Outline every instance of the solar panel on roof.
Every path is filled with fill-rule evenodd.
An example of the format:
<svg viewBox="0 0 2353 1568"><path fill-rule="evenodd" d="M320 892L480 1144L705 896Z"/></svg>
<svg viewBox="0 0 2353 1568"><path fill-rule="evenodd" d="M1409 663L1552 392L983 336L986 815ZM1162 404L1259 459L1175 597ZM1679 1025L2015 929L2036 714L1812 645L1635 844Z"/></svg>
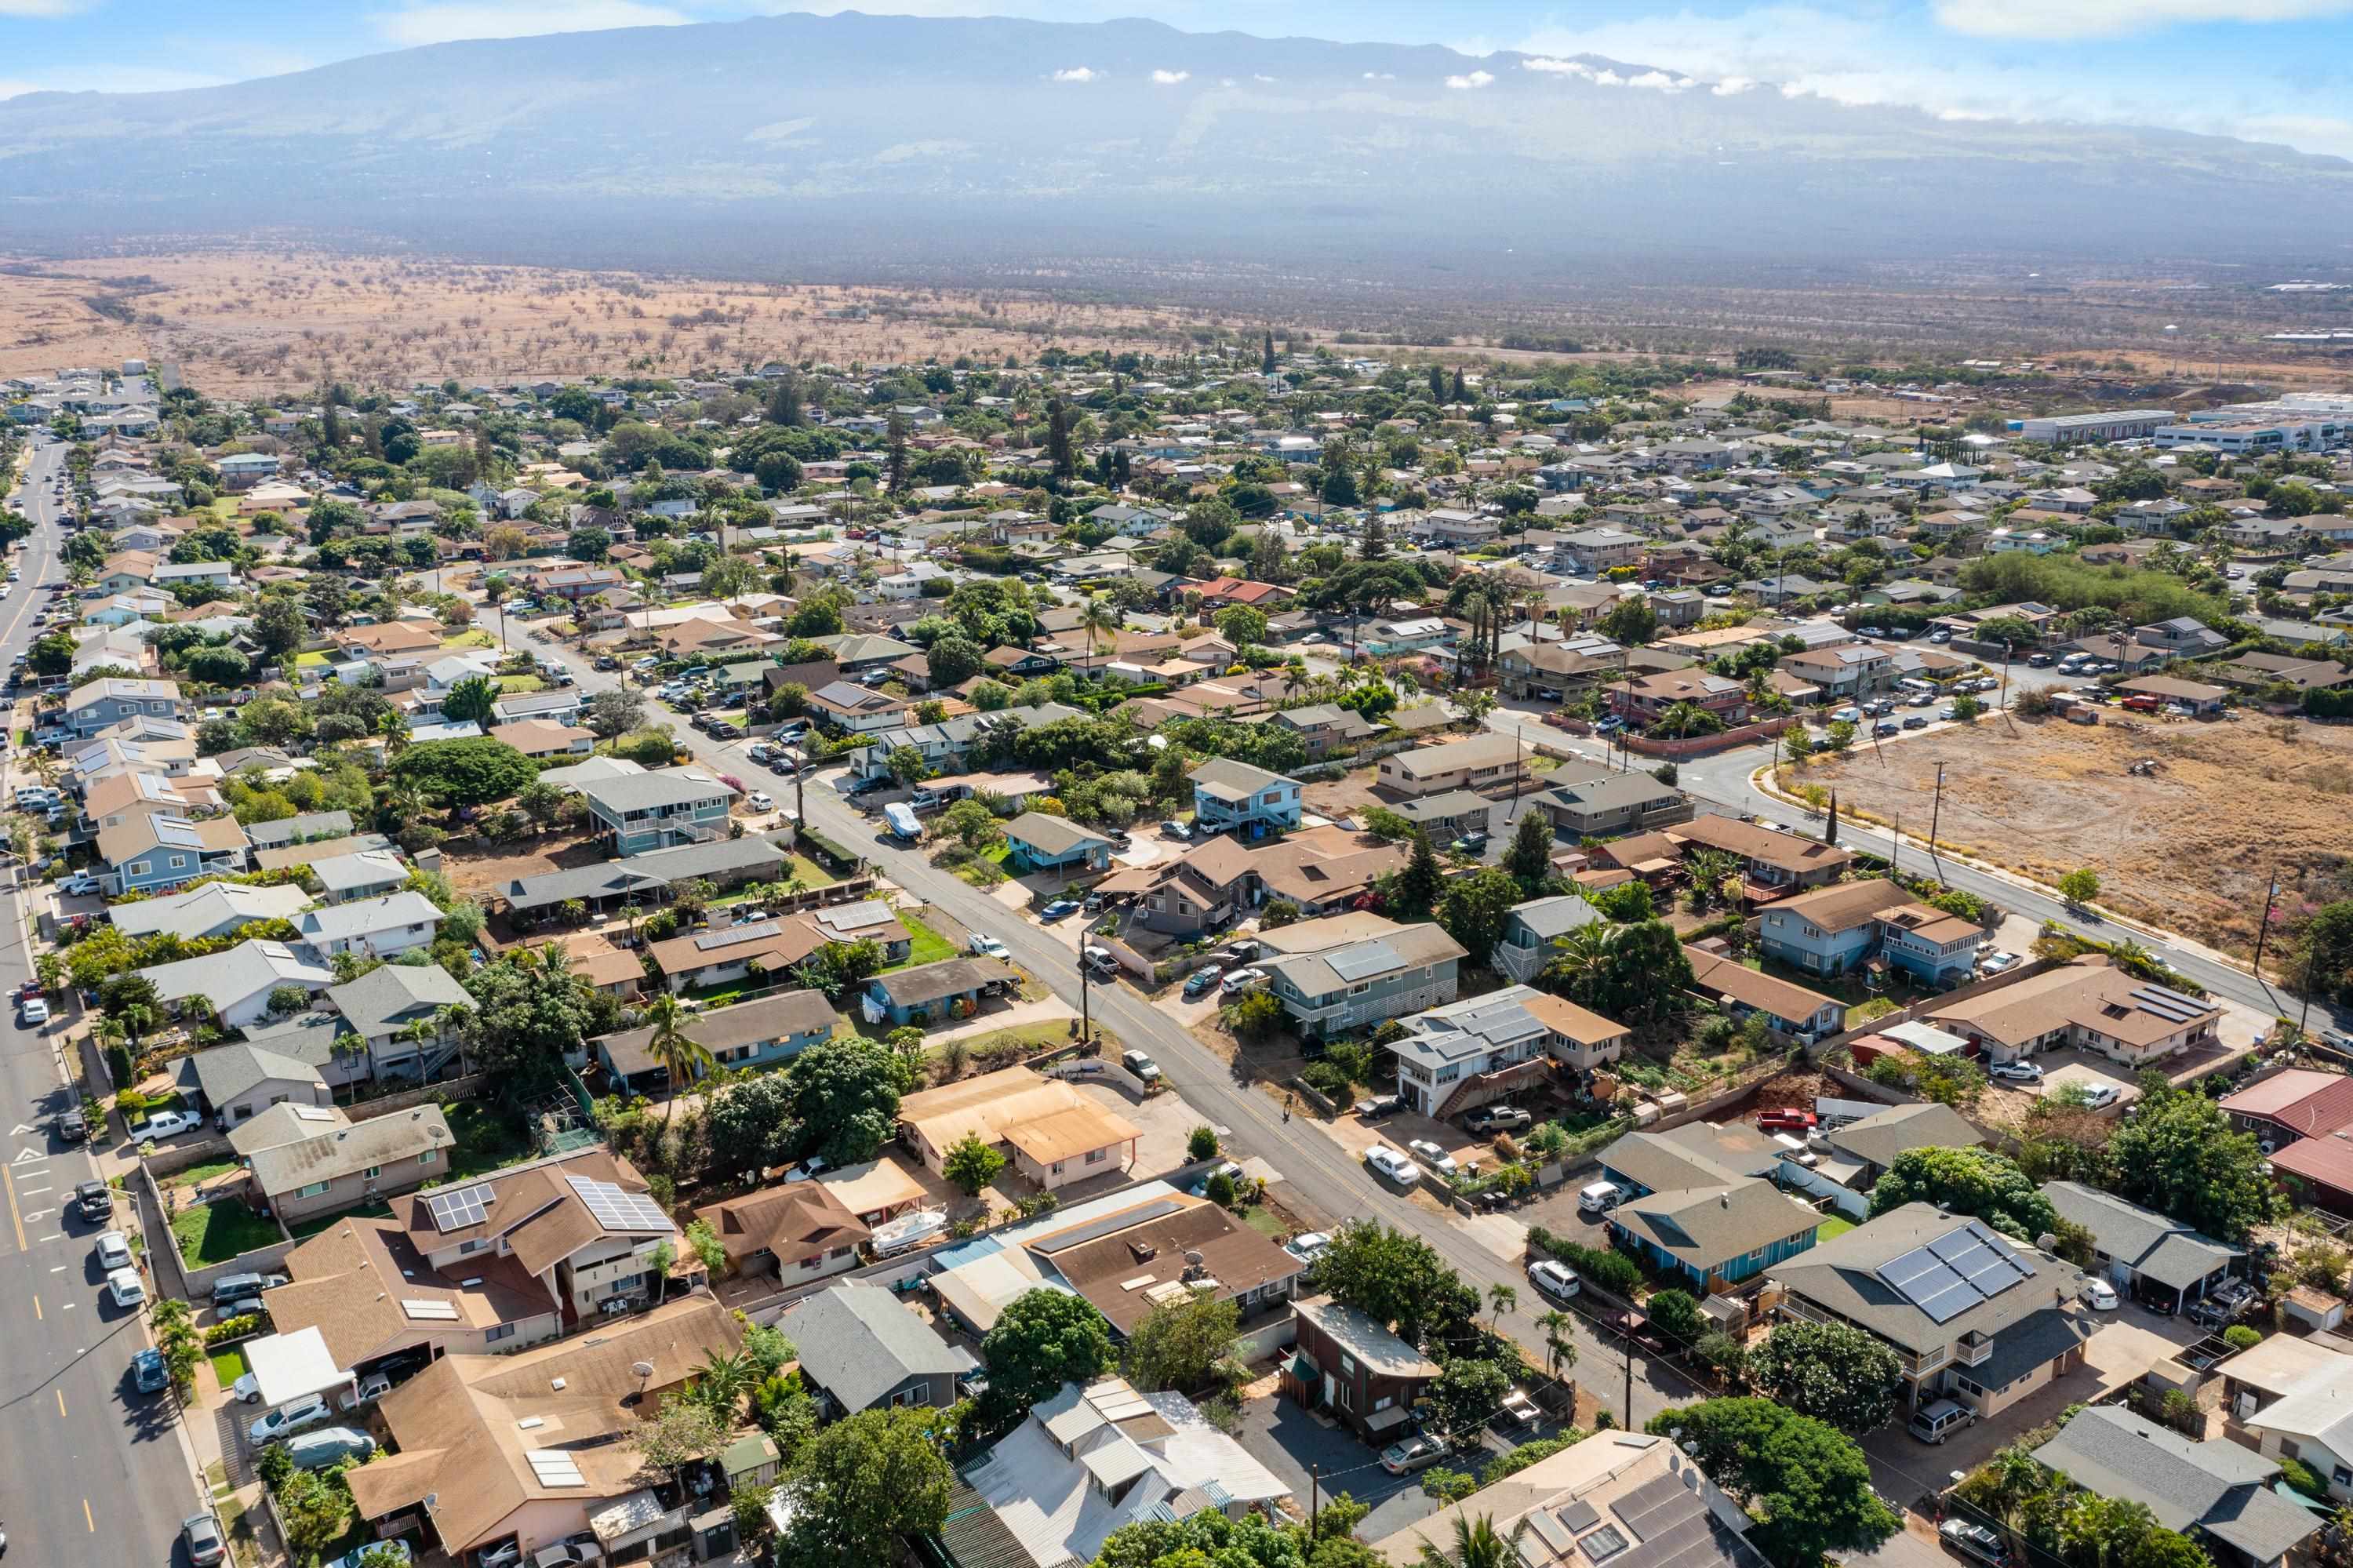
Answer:
<svg viewBox="0 0 2353 1568"><path fill-rule="evenodd" d="M1605 1524L1599 1529L1578 1539L1579 1549L1589 1562L1599 1563L1614 1557L1625 1551L1630 1543L1624 1534L1614 1526Z"/></svg>
<svg viewBox="0 0 2353 1568"><path fill-rule="evenodd" d="M1565 1555L1573 1544L1573 1535L1553 1513L1538 1509L1526 1517L1528 1525L1550 1550L1552 1556Z"/></svg>
<svg viewBox="0 0 2353 1568"><path fill-rule="evenodd" d="M1697 1510L1700 1506L1696 1499L1672 1472L1655 1476L1622 1498L1614 1506L1615 1514L1641 1539L1647 1539L1662 1531L1675 1520Z"/></svg>
<svg viewBox="0 0 2353 1568"><path fill-rule="evenodd" d="M438 1231L446 1233L480 1224L486 1217L488 1208L494 1199L496 1190L489 1184L480 1184L456 1191L434 1194L427 1199L428 1214Z"/></svg>
<svg viewBox="0 0 2353 1568"><path fill-rule="evenodd" d="M1163 1198L1152 1201L1135 1209L1109 1215L1027 1245L1031 1250L1050 1256L1071 1247L1176 1212L1184 1206L1173 1199Z"/></svg>
<svg viewBox="0 0 2353 1568"><path fill-rule="evenodd" d="M1939 1325L2032 1276L2030 1268L1980 1224L1972 1220L1892 1260L1876 1271L1883 1281Z"/></svg>
<svg viewBox="0 0 2353 1568"><path fill-rule="evenodd" d="M1600 1521L1600 1516L1597 1509L1587 1499L1577 1499L1557 1511L1559 1522L1572 1531L1581 1531Z"/></svg>
<svg viewBox="0 0 2353 1568"><path fill-rule="evenodd" d="M2147 985L2137 989L2130 993L2133 1000L2145 1009L2169 1022L2187 1022L2209 1011L2208 1004L2161 986Z"/></svg>
<svg viewBox="0 0 2353 1568"><path fill-rule="evenodd" d="M613 1183L581 1176L569 1176L565 1180L589 1211L593 1219L605 1230L621 1233L667 1234L676 1228L665 1212L647 1195L628 1192Z"/></svg>
<svg viewBox="0 0 2353 1568"><path fill-rule="evenodd" d="M1349 982L1387 972L1398 967L1399 960L1395 949L1388 940L1378 940L1333 954L1326 960L1336 974Z"/></svg>
<svg viewBox="0 0 2353 1568"><path fill-rule="evenodd" d="M781 931L781 924L776 922L764 922L756 925L699 936L693 938L698 950L706 951L751 940L773 938Z"/></svg>

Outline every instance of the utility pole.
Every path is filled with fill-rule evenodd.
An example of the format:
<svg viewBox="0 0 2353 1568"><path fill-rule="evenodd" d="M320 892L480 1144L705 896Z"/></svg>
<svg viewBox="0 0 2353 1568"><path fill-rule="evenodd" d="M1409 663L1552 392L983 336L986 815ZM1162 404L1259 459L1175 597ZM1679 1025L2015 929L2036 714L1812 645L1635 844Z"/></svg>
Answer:
<svg viewBox="0 0 2353 1568"><path fill-rule="evenodd" d="M1092 1041L1091 1007L1091 986L1092 971L1085 956L1083 932L1081 938L1081 952L1078 965L1082 980L1082 1005L1081 1039L1082 1044Z"/></svg>
<svg viewBox="0 0 2353 1568"><path fill-rule="evenodd" d="M1320 1463L1311 1467L1311 1503L1310 1542L1311 1552L1316 1543L1320 1520Z"/></svg>
<svg viewBox="0 0 2353 1568"><path fill-rule="evenodd" d="M1940 761L1936 766L1936 792L1932 808L1932 822L1928 843L1928 849L1936 876L1942 883L1941 863L1936 854L1936 838L1941 809L1941 795L1947 764Z"/></svg>
<svg viewBox="0 0 2353 1568"><path fill-rule="evenodd" d="M1891 879L1898 877L1900 874L1901 818L1898 813L1894 816L1891 840L1889 864Z"/></svg>
<svg viewBox="0 0 2353 1568"><path fill-rule="evenodd" d="M1631 1395L1633 1381L1633 1369L1632 1355L1633 1342L1630 1329L1621 1326L1621 1351L1624 1361L1624 1407L1623 1428L1630 1432L1635 1430L1632 1420Z"/></svg>
<svg viewBox="0 0 2353 1568"><path fill-rule="evenodd" d="M2261 965L2277 889L2276 862L2274 862L2270 876L2266 897L2259 925L2258 938L2252 966L2256 979L2261 981Z"/></svg>

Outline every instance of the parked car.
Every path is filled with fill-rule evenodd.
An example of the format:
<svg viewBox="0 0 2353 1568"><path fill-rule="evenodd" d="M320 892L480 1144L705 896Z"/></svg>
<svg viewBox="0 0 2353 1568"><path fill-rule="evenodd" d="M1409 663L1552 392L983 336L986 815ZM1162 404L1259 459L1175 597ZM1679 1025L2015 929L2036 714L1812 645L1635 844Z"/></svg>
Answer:
<svg viewBox="0 0 2353 1568"><path fill-rule="evenodd" d="M104 1221L111 1216L113 1202L111 1191L104 1181L92 1180L79 1183L75 1189L74 1199L78 1210L85 1220Z"/></svg>
<svg viewBox="0 0 2353 1568"><path fill-rule="evenodd" d="M383 1554L389 1552L402 1564L412 1561L411 1549L405 1539L395 1537L388 1540L362 1545L332 1562L326 1568L359 1568L373 1552L381 1560Z"/></svg>
<svg viewBox="0 0 2353 1568"><path fill-rule="evenodd" d="M1885 738L1894 736L1900 734L1902 726L1887 719L1873 724L1873 734L1875 738Z"/></svg>
<svg viewBox="0 0 2353 1568"><path fill-rule="evenodd" d="M2049 667L2053 663L2052 656L2046 652L2036 652L2029 655L2027 662L2031 667Z"/></svg>
<svg viewBox="0 0 2353 1568"><path fill-rule="evenodd" d="M1203 1175L1189 1191L1192 1197L1206 1198L1210 1182L1218 1176L1224 1175L1230 1181L1237 1181L1244 1176L1244 1172L1240 1163L1230 1160L1223 1160Z"/></svg>
<svg viewBox="0 0 2353 1568"><path fill-rule="evenodd" d="M1380 1465L1391 1475L1403 1476L1434 1466L1446 1458L1448 1451L1445 1446L1427 1435L1416 1435L1384 1449L1380 1456Z"/></svg>
<svg viewBox="0 0 2353 1568"><path fill-rule="evenodd" d="M85 1143L89 1135L88 1121L82 1110L77 1107L63 1111L58 1119L57 1131L62 1140L70 1143Z"/></svg>
<svg viewBox="0 0 2353 1568"><path fill-rule="evenodd" d="M1058 921L1080 911L1081 906L1078 901L1071 899L1057 899L1048 904L1040 913L1040 919L1046 922Z"/></svg>
<svg viewBox="0 0 2353 1568"><path fill-rule="evenodd" d="M94 1237L97 1256L102 1268L110 1271L131 1268L133 1264L132 1253L126 1234L119 1231L105 1231Z"/></svg>
<svg viewBox="0 0 2353 1568"><path fill-rule="evenodd" d="M1419 1157L1428 1167L1435 1171L1442 1177L1451 1178L1457 1171L1458 1166L1454 1159L1435 1142L1426 1139L1409 1141L1408 1150L1413 1154Z"/></svg>
<svg viewBox="0 0 2353 1568"><path fill-rule="evenodd" d="M1218 985L1223 971L1215 966L1194 971L1186 980L1181 993L1187 999L1195 999L1207 994Z"/></svg>
<svg viewBox="0 0 2353 1568"><path fill-rule="evenodd" d="M1371 1097L1357 1102L1353 1108L1354 1114L1363 1120L1377 1119L1394 1114L1401 1108L1401 1100L1395 1095Z"/></svg>
<svg viewBox="0 0 2353 1568"><path fill-rule="evenodd" d="M107 1275L106 1287L111 1299L118 1308L133 1308L145 1305L147 1298L143 1283L134 1269L124 1266L115 1268Z"/></svg>
<svg viewBox="0 0 2353 1568"><path fill-rule="evenodd" d="M134 1386L140 1393L161 1393L170 1383L168 1366L161 1351L153 1348L141 1350L133 1358L131 1368Z"/></svg>
<svg viewBox="0 0 2353 1568"><path fill-rule="evenodd" d="M1523 1389L1514 1388L1504 1395L1495 1419L1499 1425L1531 1430L1541 1425L1543 1418L1542 1411Z"/></svg>
<svg viewBox="0 0 2353 1568"><path fill-rule="evenodd" d="M1162 1076L1162 1071L1151 1056L1140 1051L1129 1050L1123 1053L1121 1063L1124 1069L1146 1085L1158 1082Z"/></svg>
<svg viewBox="0 0 2353 1568"><path fill-rule="evenodd" d="M2108 1084L2094 1084L2087 1089L2084 1098L2084 1104L2087 1108L2099 1109L2116 1102L2119 1097L2120 1091L2116 1086Z"/></svg>
<svg viewBox="0 0 2353 1568"><path fill-rule="evenodd" d="M1257 959L1263 951L1263 945L1257 940L1245 938L1232 942L1216 957L1222 965L1247 963Z"/></svg>
<svg viewBox="0 0 2353 1568"><path fill-rule="evenodd" d="M375 1440L365 1433L349 1426L333 1426L302 1434L287 1442L287 1452L300 1468L320 1468L338 1462L346 1457L356 1457L364 1461L376 1449Z"/></svg>
<svg viewBox="0 0 2353 1568"><path fill-rule="evenodd" d="M2105 1280L2094 1277L2087 1278L2080 1294L2083 1304L2095 1310L2114 1310L2120 1305L2120 1298L2113 1286Z"/></svg>
<svg viewBox="0 0 2353 1568"><path fill-rule="evenodd" d="M2004 950L1995 949L1980 959L1978 966L1980 972L1989 976L2001 973L2021 962L2021 955Z"/></svg>
<svg viewBox="0 0 2353 1568"><path fill-rule="evenodd" d="M2022 1061L2014 1061L1997 1065L1988 1069L1990 1077L2000 1080L2017 1083L2038 1083L2044 1077L2042 1068L2033 1063Z"/></svg>
<svg viewBox="0 0 2353 1568"><path fill-rule="evenodd" d="M981 933L975 933L968 938L968 950L974 955L1004 959L1008 957L1008 950L1000 940Z"/></svg>
<svg viewBox="0 0 2353 1568"><path fill-rule="evenodd" d="M227 1551L224 1533L216 1517L209 1511L184 1519L181 1534L192 1568L214 1568L227 1560Z"/></svg>
<svg viewBox="0 0 2353 1568"><path fill-rule="evenodd" d="M1975 1412L1953 1400L1938 1399L1914 1411L1907 1426L1908 1433L1917 1440L1933 1445L1942 1445L1953 1431L1975 1425L1978 1418Z"/></svg>
<svg viewBox="0 0 2353 1568"><path fill-rule="evenodd" d="M1551 1259L1533 1261L1528 1266L1527 1272L1532 1282L1542 1294L1556 1299L1566 1299L1576 1296L1581 1288L1581 1279L1569 1266Z"/></svg>
<svg viewBox="0 0 2353 1568"><path fill-rule="evenodd" d="M132 1140L140 1143L175 1137L201 1127L202 1118L193 1112L180 1110L168 1110L157 1114L130 1128Z"/></svg>
<svg viewBox="0 0 2353 1568"><path fill-rule="evenodd" d="M1378 1174L1399 1186L1409 1187L1419 1184L1422 1176L1420 1169L1398 1150L1383 1144L1376 1144L1366 1150L1364 1159Z"/></svg>
<svg viewBox="0 0 2353 1568"><path fill-rule="evenodd" d="M48 1005L46 1001L37 996L22 1001L20 1009L20 1022L26 1026L35 1026L46 1023L50 1016Z"/></svg>
<svg viewBox="0 0 2353 1568"><path fill-rule="evenodd" d="M248 1438L257 1447L291 1436L331 1420L333 1413L324 1399L315 1393L267 1414L248 1426Z"/></svg>
<svg viewBox="0 0 2353 1568"><path fill-rule="evenodd" d="M747 798L747 803L753 810L762 812L774 810L776 802L765 791L754 790Z"/></svg>
<svg viewBox="0 0 2353 1568"><path fill-rule="evenodd" d="M2010 1561L2009 1548L2000 1534L1987 1526L1959 1518L1950 1518L1938 1526L1941 1542L1948 1549L1998 1568L2006 1568Z"/></svg>
<svg viewBox="0 0 2353 1568"><path fill-rule="evenodd" d="M1599 1181L1580 1189L1578 1207L1581 1212L1591 1214L1604 1213L1617 1207L1629 1195L1625 1190L1608 1181Z"/></svg>
<svg viewBox="0 0 2353 1568"><path fill-rule="evenodd" d="M1238 995L1248 991L1266 979L1265 971L1253 968L1245 968L1226 973L1219 982L1221 994L1228 996Z"/></svg>
<svg viewBox="0 0 2353 1568"><path fill-rule="evenodd" d="M1465 1119L1465 1128L1475 1133L1485 1134L1500 1131L1514 1130L1529 1126L1533 1118L1525 1109L1508 1106L1495 1105L1474 1111Z"/></svg>
<svg viewBox="0 0 2353 1568"><path fill-rule="evenodd" d="M1332 1238L1329 1234L1322 1232L1307 1232L1293 1237L1283 1244L1283 1250L1303 1263L1312 1266L1329 1247Z"/></svg>
<svg viewBox="0 0 2353 1568"><path fill-rule="evenodd" d="M1463 834L1456 839L1449 847L1454 853L1471 854L1482 853L1490 842L1489 835L1482 832Z"/></svg>
<svg viewBox="0 0 2353 1568"><path fill-rule="evenodd" d="M1758 1111L1754 1121L1761 1130L1773 1131L1807 1132L1818 1126L1818 1118L1814 1113L1797 1107L1778 1107Z"/></svg>
<svg viewBox="0 0 2353 1568"><path fill-rule="evenodd" d="M284 1274L245 1272L220 1277L213 1284L212 1298L216 1309L228 1302L259 1297L263 1291L288 1284L289 1277Z"/></svg>
<svg viewBox="0 0 2353 1568"><path fill-rule="evenodd" d="M1170 819L1162 821L1158 829L1163 834L1180 840L1188 840L1191 835L1191 830L1188 825L1178 820Z"/></svg>

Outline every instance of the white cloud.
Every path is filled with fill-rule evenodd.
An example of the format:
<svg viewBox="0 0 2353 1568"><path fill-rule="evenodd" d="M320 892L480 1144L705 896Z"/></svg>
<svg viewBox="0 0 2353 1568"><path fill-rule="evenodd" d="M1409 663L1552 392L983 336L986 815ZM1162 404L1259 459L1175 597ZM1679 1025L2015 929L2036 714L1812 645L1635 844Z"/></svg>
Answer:
<svg viewBox="0 0 2353 1568"><path fill-rule="evenodd" d="M1572 76L1590 80L1595 74L1593 68L1576 60L1537 56L1522 60L1523 69L1542 73Z"/></svg>
<svg viewBox="0 0 2353 1568"><path fill-rule="evenodd" d="M1103 74L1088 67L1082 66L1055 70L1048 79L1060 83L1085 83L1093 81Z"/></svg>
<svg viewBox="0 0 2353 1568"><path fill-rule="evenodd" d="M1715 83L1710 91L1715 96L1724 97L1736 96L1752 90L1758 85L1755 80L1743 77L1735 76L1725 78Z"/></svg>
<svg viewBox="0 0 2353 1568"><path fill-rule="evenodd" d="M1663 71L1654 69L1627 79L1625 85L1633 88L1674 92L1683 90L1694 84L1693 79L1674 76Z"/></svg>
<svg viewBox="0 0 2353 1568"><path fill-rule="evenodd" d="M1279 79L1271 75L1261 74L1254 74L1252 79L1255 82L1269 84L1276 82Z"/></svg>
<svg viewBox="0 0 2353 1568"><path fill-rule="evenodd" d="M677 10L636 0L450 0L447 3L412 5L375 17L375 31L393 44L414 47L464 39L524 37L637 26L682 25L691 18Z"/></svg>
<svg viewBox="0 0 2353 1568"><path fill-rule="evenodd" d="M2177 24L2248 25L2272 23L2353 12L2353 0L1936 0L1933 12L1945 27L1974 36L2045 39L2094 37L2137 34Z"/></svg>
<svg viewBox="0 0 2353 1568"><path fill-rule="evenodd" d="M1151 79L1154 83L1160 85L1176 85L1189 79L1189 72L1183 70L1171 70L1164 69L1155 69L1151 74Z"/></svg>
<svg viewBox="0 0 2353 1568"><path fill-rule="evenodd" d="M1446 88L1457 90L1479 90L1490 85L1495 79L1492 74L1484 70L1475 70L1469 73L1451 76L1445 79Z"/></svg>
<svg viewBox="0 0 2353 1568"><path fill-rule="evenodd" d="M1370 81L1376 80L1384 81L1395 79L1394 73L1366 71L1363 73L1363 79Z"/></svg>

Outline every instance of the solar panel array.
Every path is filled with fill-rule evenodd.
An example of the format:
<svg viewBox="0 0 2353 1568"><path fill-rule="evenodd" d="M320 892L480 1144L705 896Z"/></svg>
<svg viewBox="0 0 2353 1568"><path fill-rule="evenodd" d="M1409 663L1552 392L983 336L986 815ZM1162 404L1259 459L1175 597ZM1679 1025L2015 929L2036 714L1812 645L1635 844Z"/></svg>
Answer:
<svg viewBox="0 0 2353 1568"><path fill-rule="evenodd" d="M1119 1212L1029 1244L1030 1250L1050 1256L1070 1247L1177 1212L1183 1205L1173 1199L1156 1199L1133 1209Z"/></svg>
<svg viewBox="0 0 2353 1568"><path fill-rule="evenodd" d="M699 951L707 951L748 941L776 937L782 930L779 923L772 921L698 936L692 939Z"/></svg>
<svg viewBox="0 0 2353 1568"><path fill-rule="evenodd" d="M569 1452L554 1449L528 1450L526 1457L540 1485L546 1488L585 1487L586 1482L575 1457Z"/></svg>
<svg viewBox="0 0 2353 1568"><path fill-rule="evenodd" d="M435 1299L404 1298L401 1303L405 1315L415 1320L455 1321L459 1315L454 1303Z"/></svg>
<svg viewBox="0 0 2353 1568"><path fill-rule="evenodd" d="M2133 1000L2142 1008L2170 1022L2186 1023L2210 1011L2210 1004L2161 986L2151 984L2137 988L2130 993Z"/></svg>
<svg viewBox="0 0 2353 1568"><path fill-rule="evenodd" d="M1940 1325L2031 1277L2031 1271L2011 1250L1974 1220L1890 1261L1876 1272L1886 1284Z"/></svg>
<svg viewBox="0 0 2353 1568"><path fill-rule="evenodd" d="M426 1199L428 1213L438 1230L445 1234L483 1223L496 1191L491 1184L479 1184L467 1188L433 1194Z"/></svg>
<svg viewBox="0 0 2353 1568"><path fill-rule="evenodd" d="M615 1184L590 1178L571 1175L566 1180L598 1224L606 1230L619 1233L668 1234L676 1228L668 1214L648 1196L628 1192Z"/></svg>
<svg viewBox="0 0 2353 1568"><path fill-rule="evenodd" d="M1398 967L1399 959L1392 945L1384 939L1345 948L1326 958L1330 967L1345 980L1351 982L1387 972Z"/></svg>

